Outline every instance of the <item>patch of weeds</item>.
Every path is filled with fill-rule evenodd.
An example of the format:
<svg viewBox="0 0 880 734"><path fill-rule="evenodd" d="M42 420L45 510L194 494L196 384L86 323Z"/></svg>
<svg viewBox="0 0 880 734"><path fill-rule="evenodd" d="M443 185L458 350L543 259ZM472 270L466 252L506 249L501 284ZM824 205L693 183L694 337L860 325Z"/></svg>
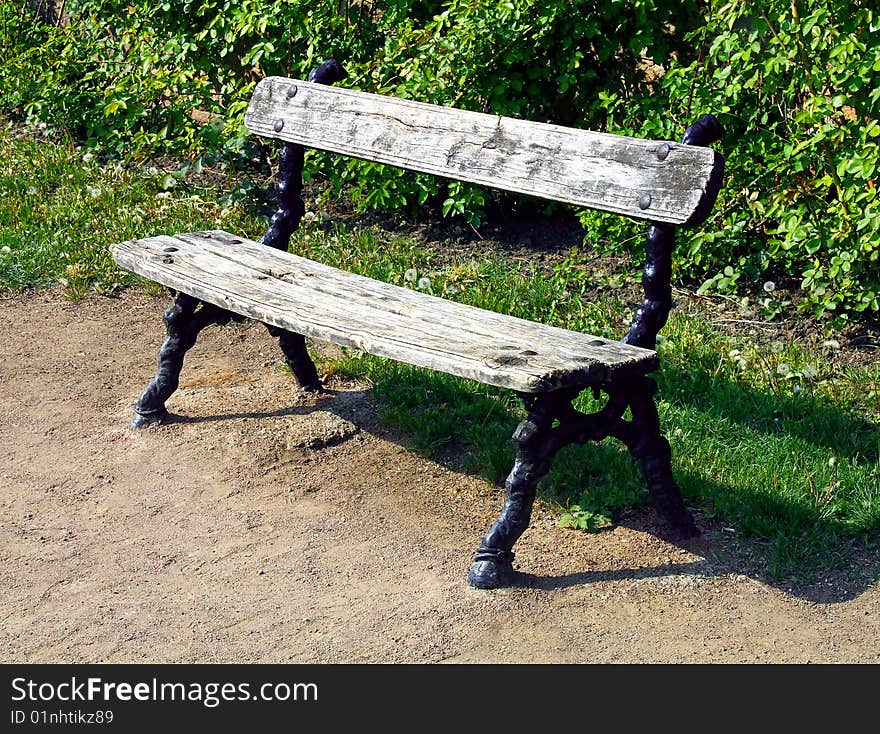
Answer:
<svg viewBox="0 0 880 734"><path fill-rule="evenodd" d="M609 514L576 504L572 504L560 513L559 518L560 525L568 528L590 532L594 532L600 529L611 526L613 524Z"/></svg>
<svg viewBox="0 0 880 734"><path fill-rule="evenodd" d="M237 231L258 231L265 225L240 208L223 206L218 200L220 192L212 193L213 198L195 193L179 178L166 179L155 166L130 167L114 161L103 161L93 153L80 150L71 142L38 141L24 136L4 135L0 137L0 289L45 287L60 283L70 298L77 298L92 290L107 295L139 279L114 264L108 245L128 239L221 227Z"/></svg>

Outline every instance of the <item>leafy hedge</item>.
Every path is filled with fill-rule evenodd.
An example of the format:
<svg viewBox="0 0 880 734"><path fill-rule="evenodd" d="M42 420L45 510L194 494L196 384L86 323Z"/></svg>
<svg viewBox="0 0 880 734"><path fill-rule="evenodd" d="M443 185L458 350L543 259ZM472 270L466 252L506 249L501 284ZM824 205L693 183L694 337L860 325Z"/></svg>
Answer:
<svg viewBox="0 0 880 734"><path fill-rule="evenodd" d="M713 275L704 286L735 293L740 281L764 281L765 288L754 307L768 317L789 305L774 295L775 279L796 280L804 297L799 305L818 316L859 312L877 313L880 306L880 204L877 194L880 154L880 46L876 42L880 19L871 0L749 0L727 4L714 3L704 16L705 24L686 36L698 56L691 64L672 57L659 94L633 101L614 96L605 97L614 130L662 137L698 112L715 111L728 130L722 146L729 174L714 220L700 233L691 235L677 261L682 265ZM673 128L662 110L672 110Z"/></svg>
<svg viewBox="0 0 880 734"><path fill-rule="evenodd" d="M278 0L180 0L158 4L144 0L68 0L69 24L50 29L12 21L9 44L16 52L0 69L0 107L15 108L125 156L154 152L190 152L243 143L241 120L255 81L272 73L304 77L313 66L332 54L350 71L346 86L531 119L602 127L605 113L597 103L599 92L609 89L629 95L634 85L636 63L642 50L660 57L667 55L675 38L665 28L682 22L680 3L669 0L522 0L507 2L492 0L385 0L381 2ZM476 216L488 197L485 191L424 177L355 162L336 169L336 184L354 184L353 194L365 206L396 207L421 205L442 195L447 200L443 211ZM193 109L217 116L212 124L200 125L191 118ZM15 13L6 5L7 20Z"/></svg>
<svg viewBox="0 0 880 734"><path fill-rule="evenodd" d="M729 165L725 189L711 221L692 234L683 234L677 265L680 273L705 280L704 287L735 293L751 282L767 285L751 307L770 317L790 307L772 287L780 280L802 285L800 306L817 314L878 313L880 220L876 196L880 47L870 42L878 24L870 0L747 0L735 3L658 0L304 0L129 0L68 0L64 8L69 23L53 27L38 24L24 2L0 4L0 46L11 51L0 60L0 110L15 111L66 131L119 157L243 149L247 137L240 123L254 83L266 74L301 75L332 54L350 71L346 86L507 115L651 137L678 139L687 124L704 112L716 112L729 133L719 146ZM363 207L439 207L442 212L479 220L493 195L483 189L361 162L327 161L336 188L345 187ZM614 249L628 246L636 229L620 219L583 211L581 217L591 237ZM664 72L658 82L645 71Z"/></svg>

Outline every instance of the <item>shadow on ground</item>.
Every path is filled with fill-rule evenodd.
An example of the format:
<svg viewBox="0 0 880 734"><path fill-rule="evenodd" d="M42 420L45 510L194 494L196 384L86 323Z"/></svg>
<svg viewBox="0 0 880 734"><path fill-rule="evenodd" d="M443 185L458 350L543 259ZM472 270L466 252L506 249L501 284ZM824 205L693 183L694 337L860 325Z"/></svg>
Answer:
<svg viewBox="0 0 880 734"><path fill-rule="evenodd" d="M828 542L834 546L835 569L830 569L818 558L811 566L809 559L801 559L803 574L811 577L809 582L800 582L781 573L773 573L773 548L770 540L745 533L735 523L708 516L698 507L693 508L703 536L682 542L665 537L663 522L649 506L638 504L615 508L615 524L656 536L706 560L689 563L672 563L648 567L572 573L561 576L542 576L520 573L513 585L548 591L605 581L682 575L711 576L726 574L743 574L792 596L819 603L838 603L857 597L880 576L880 548L868 546L840 533L832 525L821 528ZM289 415L303 415L316 411L327 411L385 440L391 440L408 449L413 449L413 436L397 429L375 415L375 411L364 412L363 404L374 400L370 390L341 391L329 390L313 404L293 406L284 410L241 412L186 418L172 415L168 420L188 422L216 422ZM702 485L704 496L736 496L731 488L703 477L685 476L677 472L678 481L685 486ZM471 447L458 444L454 449L432 453L432 459L454 471L462 471L462 458ZM866 431L865 426L841 414L834 417L845 428L850 421L852 430ZM853 443L843 440L833 447L844 455ZM703 407L712 410L731 398L730 394L721 396L716 403ZM602 455L615 450L604 444L592 447ZM477 469L476 474L491 482L493 478ZM590 543L591 534L583 533L583 543ZM512 416L508 416L511 430L517 420ZM754 394L747 399L759 400L761 396ZM827 407L815 406L815 410L828 411ZM737 509L735 501L730 508L735 515ZM500 511L502 497L499 491L498 506ZM729 385L724 389L735 390L737 386ZM876 431L876 426L869 426L867 430ZM810 411L801 402L800 409ZM781 513L791 508L779 507Z"/></svg>

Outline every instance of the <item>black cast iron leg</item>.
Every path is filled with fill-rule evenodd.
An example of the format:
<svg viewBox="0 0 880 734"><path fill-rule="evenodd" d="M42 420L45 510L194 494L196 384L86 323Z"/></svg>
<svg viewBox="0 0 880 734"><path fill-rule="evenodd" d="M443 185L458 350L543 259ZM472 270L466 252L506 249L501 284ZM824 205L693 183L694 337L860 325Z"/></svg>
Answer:
<svg viewBox="0 0 880 734"><path fill-rule="evenodd" d="M468 582L471 586L482 589L491 589L511 584L514 577L512 563L514 556L512 547L528 526L536 493L537 482L548 472L554 450L548 450L548 433L553 421L555 403L550 399L544 400L538 398L528 417L520 423L513 435L516 452L514 465L505 483L505 501L501 514L483 540L476 554L474 563L468 575Z"/></svg>
<svg viewBox="0 0 880 734"><path fill-rule="evenodd" d="M287 251L292 233L296 230L305 212L305 206L301 196L303 187L302 174L304 159L304 148L300 145L286 142L282 149L276 186L278 195L278 208L271 218L269 226L260 243L276 249ZM266 324L270 334L278 338L287 363L302 389L311 392L318 392L322 390L321 380L305 346L305 336ZM308 82L330 85L345 78L346 72L335 59L330 59L310 71Z"/></svg>
<svg viewBox="0 0 880 734"><path fill-rule="evenodd" d="M674 479L671 468L671 450L668 441L661 433L658 414L654 399L657 383L647 376L632 381L627 387L632 417L628 436L622 437L633 456L639 460L652 504L669 524L669 540L679 540L697 536L700 532L683 501L680 490Z"/></svg>
<svg viewBox="0 0 880 734"><path fill-rule="evenodd" d="M168 414L164 404L178 387L180 374L186 352L194 345L199 332L210 323L227 323L233 315L211 304L200 304L199 300L183 293L178 293L174 302L165 313L163 319L166 325L166 336L159 352L157 373L142 394L135 407L135 416L131 423L131 427L138 428L163 422Z"/></svg>
<svg viewBox="0 0 880 734"><path fill-rule="evenodd" d="M635 313L631 327L622 342L650 349L655 349L657 332L665 325L672 306L672 292L670 283L672 262L672 249L674 245L675 229L672 225L654 223L649 226L646 239L646 259L642 280L645 296L644 300Z"/></svg>
<svg viewBox="0 0 880 734"><path fill-rule="evenodd" d="M292 332L270 325L266 325L271 335L278 338L280 347L285 357L285 361L293 373L301 389L310 392L320 392L324 388L315 366L307 350L304 335Z"/></svg>

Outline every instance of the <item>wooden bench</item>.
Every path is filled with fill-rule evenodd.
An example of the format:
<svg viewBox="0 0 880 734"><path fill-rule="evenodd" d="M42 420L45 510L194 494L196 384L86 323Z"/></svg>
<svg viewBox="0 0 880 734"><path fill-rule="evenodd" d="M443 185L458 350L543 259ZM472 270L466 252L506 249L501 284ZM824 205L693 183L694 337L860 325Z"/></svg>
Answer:
<svg viewBox="0 0 880 734"><path fill-rule="evenodd" d="M512 547L529 523L537 482L548 470L554 454L568 444L616 437L639 459L650 494L668 534L683 538L699 533L672 476L670 446L661 433L653 396L657 387L648 374L659 367L654 341L671 308L671 256L676 226L695 226L708 215L720 186L724 162L708 145L721 137L720 124L709 114L688 128L682 142L642 140L443 107L328 86L345 76L333 59L313 70L307 81L273 77L258 83L244 121L251 133L284 141L278 183L279 207L260 242L217 230L125 241L111 247L118 264L171 288L176 300L165 314L166 338L160 350L158 372L137 402L134 427L160 422L167 417L165 402L176 389L184 357L203 327L243 316L265 323L278 339L286 360L303 390L321 390L321 381L306 349L305 336L517 391L529 412L513 434L516 454L500 516L480 545L467 580L477 588L494 588L514 581ZM353 274L287 253L289 238L305 211L301 197L304 146L649 221L643 303L637 308L630 331L620 342L490 312ZM584 388L608 395L603 409L586 415L571 404Z"/></svg>

